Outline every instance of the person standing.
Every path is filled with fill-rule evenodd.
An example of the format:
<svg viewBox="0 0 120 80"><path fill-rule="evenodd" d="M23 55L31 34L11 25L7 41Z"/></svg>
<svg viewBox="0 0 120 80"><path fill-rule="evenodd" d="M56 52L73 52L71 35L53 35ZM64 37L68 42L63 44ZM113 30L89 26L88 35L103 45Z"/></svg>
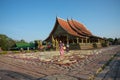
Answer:
<svg viewBox="0 0 120 80"><path fill-rule="evenodd" d="M69 43L67 43L66 48L66 52L69 52Z"/></svg>

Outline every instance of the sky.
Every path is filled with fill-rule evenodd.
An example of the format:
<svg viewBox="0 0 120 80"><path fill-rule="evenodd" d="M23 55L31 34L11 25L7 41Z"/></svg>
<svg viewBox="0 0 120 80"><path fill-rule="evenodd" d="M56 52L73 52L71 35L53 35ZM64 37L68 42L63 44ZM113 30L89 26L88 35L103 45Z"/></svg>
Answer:
<svg viewBox="0 0 120 80"><path fill-rule="evenodd" d="M80 22L85 25L87 29L91 31L92 33L93 34L97 36L109 38L120 38L120 0L0 0L0 34L4 34L13 39L18 40L24 39L26 41L43 40L47 38L55 25L56 17L59 17L65 19L71 19L71 18Z"/></svg>

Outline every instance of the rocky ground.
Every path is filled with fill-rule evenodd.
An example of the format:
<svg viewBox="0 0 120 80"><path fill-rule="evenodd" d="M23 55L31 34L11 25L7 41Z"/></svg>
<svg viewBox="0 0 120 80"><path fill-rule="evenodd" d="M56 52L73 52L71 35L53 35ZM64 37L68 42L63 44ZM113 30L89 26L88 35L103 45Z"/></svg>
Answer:
<svg viewBox="0 0 120 80"><path fill-rule="evenodd" d="M114 58L110 63L110 64L106 66L104 70L99 73L96 77L95 80L120 80L120 52L118 52L114 57Z"/></svg>
<svg viewBox="0 0 120 80"><path fill-rule="evenodd" d="M105 73L104 77L100 75L104 70L99 74L98 73L98 69L102 66L108 61L110 60L113 55L117 54L119 55L120 53L120 46L112 46L106 48L91 50L84 50L70 51L69 53L65 53L65 55L61 57L60 56L58 51L40 52L32 53L28 53L14 54L0 55L0 80L84 80L93 79L90 77L93 77L97 72L97 77L94 79L98 80L102 79L106 80L108 79L106 75L109 75ZM118 76L116 76L115 75L113 80L118 78L119 71L117 72L115 72L115 70L112 71L108 73L114 73ZM115 65L115 68L120 65L119 64L120 56L116 57L118 58L114 58L118 61ZM114 63L115 63L116 60L112 60L114 61L110 64ZM120 70L120 69L118 67L116 68Z"/></svg>

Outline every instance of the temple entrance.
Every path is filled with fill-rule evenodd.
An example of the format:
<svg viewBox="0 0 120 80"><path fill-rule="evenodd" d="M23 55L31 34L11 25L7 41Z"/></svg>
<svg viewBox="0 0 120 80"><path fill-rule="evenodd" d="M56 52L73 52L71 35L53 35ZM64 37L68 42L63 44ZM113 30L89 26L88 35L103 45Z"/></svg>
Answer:
<svg viewBox="0 0 120 80"><path fill-rule="evenodd" d="M58 36L55 38L59 41L61 41L65 44L67 44L67 36L60 35L62 36Z"/></svg>

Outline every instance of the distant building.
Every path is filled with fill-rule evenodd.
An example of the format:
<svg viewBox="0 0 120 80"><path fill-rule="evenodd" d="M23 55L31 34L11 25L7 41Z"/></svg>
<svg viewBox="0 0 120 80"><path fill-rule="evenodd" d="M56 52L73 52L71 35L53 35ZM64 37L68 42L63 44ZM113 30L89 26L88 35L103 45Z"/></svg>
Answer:
<svg viewBox="0 0 120 80"><path fill-rule="evenodd" d="M101 45L103 42L104 44L106 40L100 37L93 35L84 25L77 21L72 19L70 20L67 19L67 20L62 19L57 17L56 20L55 24L53 29L45 41L50 42L54 45L52 46L56 48L56 51L59 47L59 41L61 41L65 44L69 43L70 45L70 49L91 49L95 47L102 47Z"/></svg>
<svg viewBox="0 0 120 80"><path fill-rule="evenodd" d="M26 43L22 42L16 42L16 43L11 50L22 50L20 49L27 50L29 48L30 49L34 49L35 48L35 44Z"/></svg>

